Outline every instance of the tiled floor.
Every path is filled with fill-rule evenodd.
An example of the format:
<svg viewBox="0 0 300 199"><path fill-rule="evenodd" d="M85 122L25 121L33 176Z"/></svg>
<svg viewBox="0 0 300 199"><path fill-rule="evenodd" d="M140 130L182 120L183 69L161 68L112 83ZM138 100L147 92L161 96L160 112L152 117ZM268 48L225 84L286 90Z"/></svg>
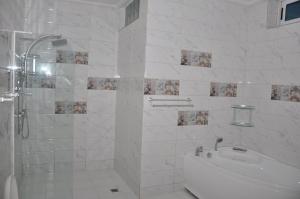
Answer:
<svg viewBox="0 0 300 199"><path fill-rule="evenodd" d="M114 170L102 170L99 171L63 172L52 174L38 174L25 176L21 184L20 189L21 196L20 199L137 199L135 196L126 184ZM148 199L196 199L184 191L180 191L171 194L167 194L159 196L145 198ZM109 190L113 188L120 190L114 193Z"/></svg>
<svg viewBox="0 0 300 199"><path fill-rule="evenodd" d="M183 190L182 191L174 192L175 193L166 194L154 197L146 198L147 199L196 199L195 197L191 195L187 192Z"/></svg>
<svg viewBox="0 0 300 199"><path fill-rule="evenodd" d="M41 174L29 175L24 178L20 188L21 195L20 199L135 199L135 195L131 191L124 181L112 170L102 170L98 171L73 172L64 172L52 174ZM113 188L117 188L120 192L113 193L109 190Z"/></svg>

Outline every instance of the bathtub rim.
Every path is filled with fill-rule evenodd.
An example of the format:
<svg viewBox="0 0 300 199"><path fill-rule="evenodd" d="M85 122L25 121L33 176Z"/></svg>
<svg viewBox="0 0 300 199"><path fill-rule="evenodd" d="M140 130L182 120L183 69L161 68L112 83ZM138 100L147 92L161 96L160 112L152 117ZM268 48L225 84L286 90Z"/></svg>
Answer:
<svg viewBox="0 0 300 199"><path fill-rule="evenodd" d="M209 161L208 162L206 157L196 156L192 153L189 153L185 156L188 156L196 161L203 163L211 168L213 168L212 167L217 169L224 175L228 175L234 178L236 178L249 181L252 183L260 183L265 186L267 186L274 189L279 189L283 191L300 192L300 190L295 187L289 187L289 186L276 183L267 182L256 178L240 174L241 173L234 172L230 170L223 167L217 165L212 162ZM267 159L279 162L280 164L284 164L274 159L263 154L258 153L261 155L265 158L267 158ZM291 165L286 165L286 166L294 168L298 170L300 170L298 168L290 166ZM242 162L241 162L237 162L237 164L246 164ZM211 151L210 149L209 151L205 151L204 154ZM221 147L224 148L231 148L229 147ZM255 151L254 151L252 152L259 153Z"/></svg>

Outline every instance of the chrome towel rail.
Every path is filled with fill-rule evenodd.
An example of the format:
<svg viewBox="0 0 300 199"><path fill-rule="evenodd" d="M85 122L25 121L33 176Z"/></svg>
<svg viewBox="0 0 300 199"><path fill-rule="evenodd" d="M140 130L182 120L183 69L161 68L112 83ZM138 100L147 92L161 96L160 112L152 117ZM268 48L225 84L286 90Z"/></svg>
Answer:
<svg viewBox="0 0 300 199"><path fill-rule="evenodd" d="M152 107L194 107L194 105L193 104L187 105L174 105L176 104L172 105L166 105L160 104L162 105L152 105Z"/></svg>
<svg viewBox="0 0 300 199"><path fill-rule="evenodd" d="M191 103L192 101L192 99L191 98L181 99L173 99L175 98L170 99L164 98L166 99L159 98L155 98L149 97L148 101L149 101L152 107L193 107L195 106ZM168 102L170 103L167 103ZM183 103L180 103L181 102Z"/></svg>
<svg viewBox="0 0 300 199"><path fill-rule="evenodd" d="M192 101L191 98L181 99L155 99L151 97L147 100L151 102L152 101L177 101L180 102L178 101L185 102L191 102Z"/></svg>

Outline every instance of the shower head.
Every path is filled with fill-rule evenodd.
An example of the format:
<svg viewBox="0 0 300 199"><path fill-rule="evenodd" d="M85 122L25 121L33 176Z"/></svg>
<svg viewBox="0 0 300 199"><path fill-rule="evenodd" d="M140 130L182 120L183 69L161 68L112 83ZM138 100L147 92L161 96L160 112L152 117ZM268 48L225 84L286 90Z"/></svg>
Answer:
<svg viewBox="0 0 300 199"><path fill-rule="evenodd" d="M56 41L60 40L64 40L62 39L62 35L50 34L48 35L44 35L33 41L26 51L25 54L25 60L26 60L31 51L36 45L45 40L58 40ZM57 46L53 43L52 42L53 46ZM58 42L58 44L60 43L64 43L62 42Z"/></svg>
<svg viewBox="0 0 300 199"><path fill-rule="evenodd" d="M53 39L52 44L55 48L56 47L67 45L68 41L67 43L67 39L60 39L62 38L54 40Z"/></svg>

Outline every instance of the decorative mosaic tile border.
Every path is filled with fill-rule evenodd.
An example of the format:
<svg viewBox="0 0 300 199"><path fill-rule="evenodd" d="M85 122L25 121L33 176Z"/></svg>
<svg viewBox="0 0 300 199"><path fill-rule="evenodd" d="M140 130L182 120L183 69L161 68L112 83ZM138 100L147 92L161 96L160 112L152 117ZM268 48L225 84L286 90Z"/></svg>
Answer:
<svg viewBox="0 0 300 199"><path fill-rule="evenodd" d="M230 97L236 97L237 95L237 83L225 83L211 82L210 92L210 96Z"/></svg>
<svg viewBox="0 0 300 199"><path fill-rule="evenodd" d="M37 74L32 75L31 73L29 76L28 74L28 82L27 87L30 88L44 88L55 89L56 87L56 77L54 76L49 76Z"/></svg>
<svg viewBox="0 0 300 199"><path fill-rule="evenodd" d="M185 65L201 67L211 68L212 64L212 55L211 53L194 51L185 50L181 50L181 65Z"/></svg>
<svg viewBox="0 0 300 199"><path fill-rule="evenodd" d="M294 85L290 86L286 85L272 85L271 100L292 101L290 102L300 102L300 86L296 86Z"/></svg>
<svg viewBox="0 0 300 199"><path fill-rule="evenodd" d="M104 78L90 77L88 78L87 89L92 90L115 90L117 89L118 79L114 78Z"/></svg>
<svg viewBox="0 0 300 199"><path fill-rule="evenodd" d="M87 102L78 102L62 101L59 101L55 102L55 114L86 114L87 112Z"/></svg>
<svg viewBox="0 0 300 199"><path fill-rule="evenodd" d="M89 58L88 52L79 52L71 51L57 50L56 59L56 63L60 63L75 64L79 64L88 65L88 56Z"/></svg>
<svg viewBox="0 0 300 199"><path fill-rule="evenodd" d="M208 125L208 118L209 112L207 111L179 111L178 114L178 121L177 125L180 126L201 125Z"/></svg>
<svg viewBox="0 0 300 199"><path fill-rule="evenodd" d="M179 95L180 80L168 80L150 79L145 79L144 82L144 95Z"/></svg>

